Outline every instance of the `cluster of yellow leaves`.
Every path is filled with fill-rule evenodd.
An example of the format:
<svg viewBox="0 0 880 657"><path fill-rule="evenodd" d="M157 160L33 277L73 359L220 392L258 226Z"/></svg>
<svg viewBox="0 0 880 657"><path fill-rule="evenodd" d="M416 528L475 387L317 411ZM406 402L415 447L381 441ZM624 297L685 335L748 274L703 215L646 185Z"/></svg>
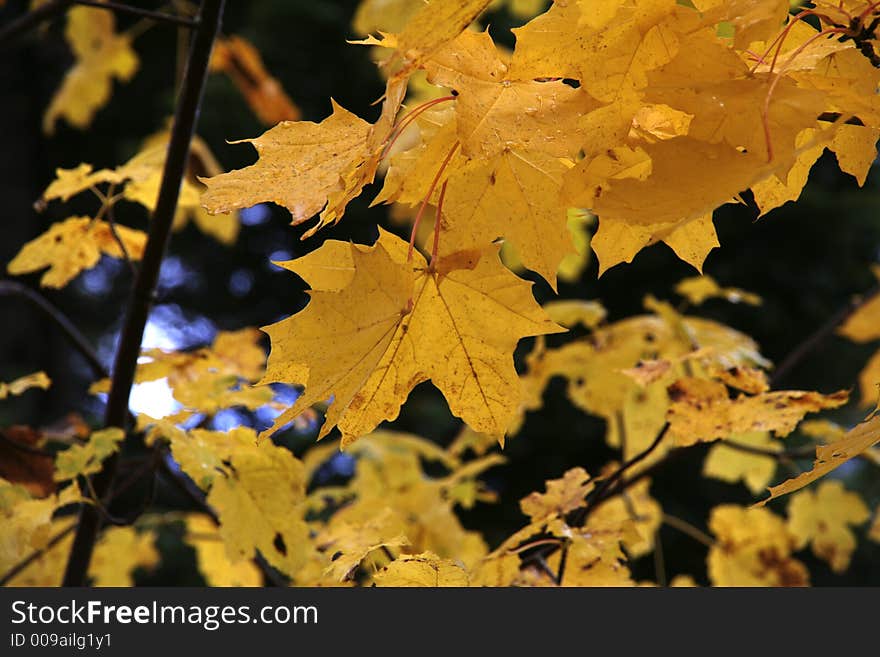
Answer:
<svg viewBox="0 0 880 657"><path fill-rule="evenodd" d="M698 268L716 240L710 213L751 186L762 213L797 196L811 166L826 144L837 152L844 168L863 181L876 139L876 72L853 46L829 38L808 44L818 32L806 23L795 23L783 43L780 67L775 70L749 53L765 51L783 25L789 4L783 0L727 4L706 0L691 7L669 0L608 1L597 3L559 2L516 31L516 47L511 55L497 48L487 33L464 30L488 2L364 2L355 19L356 32L386 31L364 42L395 50L382 66L392 72L381 123L398 111L400 82L421 69L430 84L453 92L452 111L431 110L429 120L419 119L420 139L391 159L388 182L400 179L394 168L403 167L411 196L439 205L437 182L450 188L441 242L453 249L480 246L500 236L515 244L524 264L553 282L559 262L571 246L564 223L567 206L592 208L600 217L600 230L594 242L603 269L631 258L646 245L662 239ZM372 180L375 168L366 164L376 153L366 146L366 133L377 129L336 107L332 123L281 125L255 142L261 155L258 165L210 183L206 205L214 211L229 207L234 188L269 180L282 161L290 161L285 184L234 200L240 206L271 200L287 206L299 222L319 211L355 168L369 169L359 182ZM819 122L822 113L846 111L858 113L863 126ZM306 204L284 190L294 185L315 190ZM320 223L339 219L341 206L331 204ZM386 185L381 200L401 200ZM299 167L306 150L316 164ZM754 128L766 119L768 136ZM719 25L734 29L733 39ZM858 77L864 86L846 83Z"/></svg>
<svg viewBox="0 0 880 657"><path fill-rule="evenodd" d="M669 388L689 373L691 377L702 375L704 384L725 391L722 381L760 391L766 387L760 368L770 365L759 353L757 345L748 336L710 320L680 315L667 304L649 298L646 303L652 314L632 317L605 325L597 325L602 315L595 315L592 332L582 338L568 342L559 347L549 348L541 339L527 359L528 370L521 378L524 394L523 412L542 407L542 394L552 378L562 375L568 382L567 393L574 406L607 420L606 440L610 446L622 448L624 459L628 459L646 449L666 422L672 403ZM680 424L677 443L686 444L687 436L708 441L721 436L688 432ZM667 441L651 458L661 458L671 441ZM705 413L705 421L715 422L715 413Z"/></svg>
<svg viewBox="0 0 880 657"><path fill-rule="evenodd" d="M467 28L489 5L488 0L415 2L370 0L361 6L353 24L359 33L379 32L361 42L390 52L380 65L388 80L380 118L371 124L334 103L331 116L319 123L284 121L252 141L260 158L251 167L206 179L202 203L211 212L227 212L263 202L282 204L299 224L321 213L314 230L342 219L347 203L374 180L384 159L385 182L375 201L408 206L415 221L434 215L431 264L409 253L405 258L382 242L370 251L324 246L322 273L306 279L313 288L311 305L300 315L268 329L274 346L267 380L307 384L306 394L282 419L287 420L318 400L335 398L322 432L338 425L347 443L397 414L400 403L415 383L431 378L445 393L453 411L477 429L503 437L517 400L479 372L485 354L471 345L459 325L498 302L495 290L482 289L483 302L453 298L446 289L470 287L477 272L488 272L491 244L503 237L510 261L538 273L554 287L561 264L575 254L568 208L587 208L600 218L592 244L603 269L631 259L644 246L662 240L698 269L717 242L711 212L750 188L762 213L797 197L811 167L826 145L838 154L842 168L863 181L873 155L880 119L875 92L880 75L857 49L797 20L776 43L788 11L786 0L678 3L673 0L605 0L597 3L557 2L518 30L513 53L497 47L489 33ZM610 386L612 399L583 405L618 424L629 422L626 403L664 407L666 393L644 389L633 400L622 384ZM311 339L291 344L291 328L306 334L320 325L323 344L358 331L348 355L331 368L312 362L325 351ZM683 282L680 292L697 304L711 296L757 304L756 296L703 279ZM492 372L520 338L553 330L530 314L531 328L511 331L490 357ZM328 262L352 262L349 288L340 289ZM424 102L397 119L410 82ZM337 324L335 307L359 308L355 298L370 299L368 313L350 312ZM818 120L827 113L858 118L862 126ZM499 317L490 332L506 334L509 314ZM679 345L688 339L681 323L671 331ZM450 349L463 356L438 367ZM728 358L725 368L755 365ZM498 383L509 384L509 374L492 375ZM649 420L636 434L660 427ZM642 356L611 368L633 367ZM457 334L449 342L440 334L448 329Z"/></svg>
<svg viewBox="0 0 880 657"><path fill-rule="evenodd" d="M59 586L73 541L71 516L56 516L56 512L80 501L76 485L68 486L59 493L40 497L31 496L22 486L14 485L4 479L0 480L0 572L6 573L26 557L33 556L33 560L7 583L12 586ZM154 568L159 562L159 554L154 545L155 533L149 530L141 531L131 527L110 527L104 531L96 544L88 575L94 586L132 586L135 568ZM62 465L60 456L56 478L63 479L61 467L73 467L72 461ZM77 474L86 474L89 468L85 467Z"/></svg>
<svg viewBox="0 0 880 657"><path fill-rule="evenodd" d="M246 328L235 331L220 331L210 346L186 352L167 352L160 349L144 350L135 374L135 384L166 379L174 397L185 408L180 414L185 415L197 412L212 415L221 409L241 406L253 410L272 402L273 394L270 388L255 388L248 385L263 376L265 353L260 344L262 334L255 328ZM103 379L90 386L91 393L109 393L110 379Z"/></svg>
<svg viewBox="0 0 880 657"><path fill-rule="evenodd" d="M102 206L94 218L75 216L54 224L43 234L24 245L6 268L14 276L48 268L40 283L44 287L63 288L81 272L97 265L102 255L133 260L141 259L146 243L145 232L113 223L111 213L117 200L122 199L137 203L151 212L155 209L167 151L169 133L162 132L147 139L141 151L118 168L96 170L86 162L72 169L57 168L55 179L46 189L41 197L41 205L53 200L65 201L91 189L101 201ZM177 231L191 221L202 231L227 245L235 242L239 230L238 216L234 213L213 217L200 206L200 184L196 179L197 173L218 174L221 168L203 141L196 137L192 143L188 172L182 184L174 225ZM109 186L106 195L98 190L101 185ZM99 15L111 15L109 11Z"/></svg>

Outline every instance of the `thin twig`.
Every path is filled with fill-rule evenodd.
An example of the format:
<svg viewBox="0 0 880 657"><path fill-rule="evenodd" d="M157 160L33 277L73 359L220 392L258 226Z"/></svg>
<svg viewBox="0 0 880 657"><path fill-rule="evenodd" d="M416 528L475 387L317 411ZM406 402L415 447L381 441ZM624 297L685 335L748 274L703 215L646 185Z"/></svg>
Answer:
<svg viewBox="0 0 880 657"><path fill-rule="evenodd" d="M690 523L680 518L664 513L662 516L662 522L710 548L715 547L715 542L713 538Z"/></svg>
<svg viewBox="0 0 880 657"><path fill-rule="evenodd" d="M647 458L659 447L668 432L670 425L667 421L660 430L652 442L647 448L624 463L611 475L600 483L587 497L585 505L572 513L568 524L577 527L583 526L591 509L596 507L602 502L617 494L621 493L626 489L614 490L615 484L620 481L622 477L627 471Z"/></svg>
<svg viewBox="0 0 880 657"><path fill-rule="evenodd" d="M731 440L727 440L720 443L722 445L738 451L763 456L767 456L778 460L803 459L815 457L815 445L810 445L795 449L775 451L771 449L740 443Z"/></svg>
<svg viewBox="0 0 880 657"><path fill-rule="evenodd" d="M203 0L176 111L156 205L151 221L148 239L132 292L116 355L104 421L104 427L125 427L128 419L128 403L146 324L153 301L159 272L167 247L201 101L211 53L221 22L225 0ZM69 558L63 582L64 586L78 586L84 583L101 522L100 514L93 507L83 507L75 539ZM101 498L110 495L120 453L107 458L101 471L94 479L95 490Z"/></svg>
<svg viewBox="0 0 880 657"><path fill-rule="evenodd" d="M138 8L116 2L100 0L73 0L73 4L91 7L113 11L114 13L127 14L137 16L155 22L167 23L192 29L198 24L198 19Z"/></svg>
<svg viewBox="0 0 880 657"><path fill-rule="evenodd" d="M863 294L854 298L832 315L817 329L796 346L783 360L773 373L770 379L771 386L775 386L787 376L793 368L799 364L801 360L815 349L852 315L863 306L880 294L880 282Z"/></svg>
<svg viewBox="0 0 880 657"><path fill-rule="evenodd" d="M27 33L42 23L49 20L62 13L72 4L72 0L52 0L37 8L22 15L0 28L0 47Z"/></svg>
<svg viewBox="0 0 880 657"><path fill-rule="evenodd" d="M107 369L101 362L96 353L88 341L66 315L37 292L18 282L3 279L0 283L0 296L17 296L24 299L50 319L64 334L72 344L86 360L96 376L100 378L105 378L109 376Z"/></svg>

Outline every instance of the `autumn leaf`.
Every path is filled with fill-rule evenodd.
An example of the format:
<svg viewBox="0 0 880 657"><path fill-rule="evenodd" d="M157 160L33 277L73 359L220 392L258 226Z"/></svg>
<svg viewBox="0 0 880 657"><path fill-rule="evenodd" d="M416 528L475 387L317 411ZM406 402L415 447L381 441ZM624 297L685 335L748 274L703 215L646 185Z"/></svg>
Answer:
<svg viewBox="0 0 880 657"><path fill-rule="evenodd" d="M56 92L43 118L43 131L52 135L58 118L63 118L74 127L85 130L90 124L96 111L106 104L110 97L113 80L128 81L137 70L140 61L131 46L131 36L115 32L115 20L113 12L89 7L72 7L67 13L65 36L77 61L67 73L60 88Z"/></svg>
<svg viewBox="0 0 880 657"><path fill-rule="evenodd" d="M15 425L4 429L0 429L0 477L12 484L20 485L35 497L45 497L55 492L55 483L53 479L54 467L54 460L51 454L41 449L46 436L42 433L26 426Z"/></svg>
<svg viewBox="0 0 880 657"><path fill-rule="evenodd" d="M728 440L717 443L710 450L704 462L702 472L704 476L731 483L742 481L753 495L757 495L766 489L776 470L777 460L770 454L754 453L725 444L728 442L770 452L780 452L784 449L780 441L772 439L768 432L751 432L732 435Z"/></svg>
<svg viewBox="0 0 880 657"><path fill-rule="evenodd" d="M863 524L870 518L870 512L858 494L845 490L842 482L826 480L815 489L801 491L791 497L788 507L788 529L797 540L799 549L811 543L814 555L828 562L834 572L842 573L849 567L850 561L858 541L849 526Z"/></svg>
<svg viewBox="0 0 880 657"><path fill-rule="evenodd" d="M733 505L719 505L712 510L709 525L712 532L717 538L717 544L710 549L707 562L709 576L714 586L805 586L809 584L809 574L805 566L791 555L797 541L789 532L783 519L766 509L747 509Z"/></svg>
<svg viewBox="0 0 880 657"><path fill-rule="evenodd" d="M305 560L308 529L296 510L305 500L305 475L302 463L287 450L267 442L257 445L254 430L240 427L228 433L194 430L188 433L174 431L170 437L172 454L183 470L203 489L208 489L207 502L217 512L220 522L219 533L225 545L228 558L233 563L253 558L258 550L271 565L292 577Z"/></svg>
<svg viewBox="0 0 880 657"><path fill-rule="evenodd" d="M477 430L502 439L519 404L508 390L517 383L511 356L519 338L562 330L550 321L528 292L529 284L508 273L497 260L497 247L451 255L430 269L420 255L407 262L405 243L385 232L372 248L349 246L347 259L353 271L351 280L344 288L327 290L322 276L306 278L313 289L310 303L302 313L266 328L273 344L263 382L305 383L306 391L277 421L271 431L282 426L313 404L334 397L319 435L323 437L338 424L345 445L376 427L381 421L394 419L412 387L429 379L444 393L451 411ZM325 261L345 268L340 245L328 247ZM325 284L338 287L341 278L333 273ZM339 319L333 324L326 324L328 313ZM286 266L297 272L296 260ZM315 258L307 263L314 270Z"/></svg>
<svg viewBox="0 0 880 657"><path fill-rule="evenodd" d="M583 468L577 467L566 472L561 479L546 481L546 493L535 492L522 499L520 503L521 510L535 521L539 521L553 515L563 515L584 505L586 496L593 490L594 484L590 476Z"/></svg>
<svg viewBox="0 0 880 657"><path fill-rule="evenodd" d="M101 536L95 547L95 553L89 568L89 573L94 587L125 587L134 585L132 574L136 568L152 569L159 564L160 556L155 544L156 535L151 531L139 532L132 527L109 527Z"/></svg>
<svg viewBox="0 0 880 657"><path fill-rule="evenodd" d="M827 445L821 445L816 447L816 457L811 469L778 485L769 487L770 496L757 504L762 506L771 500L786 494L797 491L834 470L844 463L864 452L880 441L880 416L875 416L870 419L858 424L843 437Z"/></svg>
<svg viewBox="0 0 880 657"><path fill-rule="evenodd" d="M396 38L397 48L404 62L404 68L396 75L405 75L446 43L455 38L477 18L488 5L491 0L426 0L422 7L412 15Z"/></svg>
<svg viewBox="0 0 880 657"><path fill-rule="evenodd" d="M812 392L798 391L777 391L760 393L753 396L742 395L734 399L730 398L724 385L716 381L683 377L668 390L673 401L669 409L670 437L680 445L688 445L755 431L772 431L779 437L787 436L807 413L838 407L847 402L848 394L845 390L829 395Z"/></svg>
<svg viewBox="0 0 880 657"><path fill-rule="evenodd" d="M469 585L468 573L459 565L450 560L444 560L431 553L421 553L423 554L402 556L391 562L373 576L373 580L378 587L465 587Z"/></svg>
<svg viewBox="0 0 880 657"><path fill-rule="evenodd" d="M231 561L227 554L225 546L218 529L212 519L203 514L188 514L185 519L186 531L184 541L195 550L198 567L208 586L219 587L254 587L262 585L262 575L254 563L248 560Z"/></svg>
<svg viewBox="0 0 880 657"><path fill-rule="evenodd" d="M732 303L745 303L749 305L760 305L762 301L758 295L734 287L721 287L711 276L703 275L698 277L692 277L681 280L675 287L675 291L694 305L701 305L704 301L714 298L721 298Z"/></svg>
<svg viewBox="0 0 880 657"><path fill-rule="evenodd" d="M285 92L277 79L267 72L259 52L255 46L241 36L233 35L227 38L217 40L210 60L210 70L225 73L237 87L252 110L262 123L270 126L283 121L297 121L300 117L300 111Z"/></svg>
<svg viewBox="0 0 880 657"><path fill-rule="evenodd" d="M0 382L0 400L5 399L10 396L18 396L30 389L37 388L45 390L50 387L51 381L46 373L41 370L32 374L27 375L14 380L8 383Z"/></svg>
<svg viewBox="0 0 880 657"><path fill-rule="evenodd" d="M371 125L334 103L332 115L319 124L305 121L295 122L287 121L275 126L258 138L233 143L252 143L260 156L258 162L246 168L201 179L208 189L202 196L202 204L212 213L224 213L270 201L286 207L291 213L294 225L306 221L322 210L331 194L344 188L339 172L350 166L356 166L367 158L367 142Z"/></svg>
<svg viewBox="0 0 880 657"><path fill-rule="evenodd" d="M120 449L120 444L125 437L125 433L120 428L112 427L93 432L85 444L74 444L57 455L55 464L56 468L54 478L56 482L60 482L75 478L80 475L87 476L101 472L103 461Z"/></svg>
<svg viewBox="0 0 880 657"><path fill-rule="evenodd" d="M102 254L117 258L129 257L134 260L140 260L146 244L146 233L123 226L112 226L106 222L75 216L53 225L43 234L25 245L7 266L7 272L15 276L48 268L41 278L40 284L44 287L62 288L82 271L93 268L99 261ZM119 243L114 235L114 231L119 238Z"/></svg>

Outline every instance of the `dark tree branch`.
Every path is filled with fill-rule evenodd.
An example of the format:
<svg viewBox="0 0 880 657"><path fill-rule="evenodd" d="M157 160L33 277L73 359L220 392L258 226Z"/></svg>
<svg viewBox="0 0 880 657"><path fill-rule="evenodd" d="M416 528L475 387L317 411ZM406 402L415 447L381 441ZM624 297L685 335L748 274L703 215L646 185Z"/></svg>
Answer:
<svg viewBox="0 0 880 657"><path fill-rule="evenodd" d="M202 0L198 24L195 30L177 106L156 206L152 218L146 247L133 289L116 356L104 422L105 427L125 427L128 419L128 402L145 327L152 304L160 267L166 251L200 105L212 49L222 18L224 0ZM101 522L100 512L90 506L81 511L78 527L64 577L63 586L81 586L84 582ZM112 493L112 485L120 453L106 460L102 470L92 481L101 500Z"/></svg>
<svg viewBox="0 0 880 657"><path fill-rule="evenodd" d="M590 511L602 502L618 493L614 488L615 484L620 481L623 475L629 470L650 456L660 445L668 432L670 425L667 420L652 442L647 448L624 463L612 474L597 485L588 495L583 506L571 513L567 519L568 524L575 527L582 527L586 521ZM618 492L623 492L623 488Z"/></svg>
<svg viewBox="0 0 880 657"><path fill-rule="evenodd" d="M86 360L96 376L104 379L110 375L88 341L65 314L34 290L16 281L2 280L0 284L0 296L17 296L24 299L41 312L57 326L58 326L72 344Z"/></svg>
<svg viewBox="0 0 880 657"><path fill-rule="evenodd" d="M129 14L153 21L190 28L194 28L198 23L198 19L174 15L162 12L143 9L111 1L87 0L72 0L73 4L86 6L113 11L114 13Z"/></svg>
<svg viewBox="0 0 880 657"><path fill-rule="evenodd" d="M8 43L32 30L45 21L49 20L66 11L71 4L73 0L52 0L31 11L26 13L11 21L0 29L0 48L5 47Z"/></svg>
<svg viewBox="0 0 880 657"><path fill-rule="evenodd" d="M880 293L880 283L877 283L868 291L862 295L857 296L836 312L814 332L808 336L791 351L773 373L770 379L771 385L775 386L781 381L799 364L801 360L815 349L852 315L859 309L874 298Z"/></svg>

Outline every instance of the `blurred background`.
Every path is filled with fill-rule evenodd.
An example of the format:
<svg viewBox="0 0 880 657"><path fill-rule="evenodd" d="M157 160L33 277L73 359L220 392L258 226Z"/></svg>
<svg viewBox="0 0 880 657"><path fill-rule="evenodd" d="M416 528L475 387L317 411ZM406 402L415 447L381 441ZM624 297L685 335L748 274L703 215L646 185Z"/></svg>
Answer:
<svg viewBox="0 0 880 657"><path fill-rule="evenodd" d="M861 190L827 153L813 170L802 198L757 221L754 207L727 206L714 214L721 245L709 255L704 270L721 283L754 292L765 299L760 308L711 300L695 311L753 336L767 358L777 363L853 296L873 286L871 267L880 257L880 175L876 170ZM5 266L25 243L68 215L94 213L97 204L87 194L37 213L32 205L53 178L55 168L90 163L96 168L117 166L138 151L143 140L165 126L173 108L178 39L176 28L155 25L133 42L142 64L129 83L114 83L113 97L84 132L60 122L53 137L46 137L41 130L42 114L72 61L60 21L5 48L0 59L0 197L3 201L0 260ZM404 235L409 231L389 224L384 207L367 208L378 189L375 185L350 206L344 222L302 242L303 227L291 227L287 210L266 204L241 213L241 232L235 246L226 246L189 226L174 236L161 273L159 296L145 335L145 348L188 349L210 343L217 331L269 324L303 308L307 300L301 280L269 262L302 256L327 239L374 240L377 223ZM357 0L256 0L227 3L223 33L243 36L257 47L269 72L277 78L306 120L320 121L330 113L330 98L369 121L376 118L383 86L366 48L344 43L359 36L351 28ZM528 415L521 433L507 441L507 464L491 469L484 478L500 500L462 513L464 526L482 531L491 548L524 523L517 500L578 464L593 472L616 454L605 446L603 422L576 409L566 400L563 381L555 381L546 391L544 408ZM43 369L55 382L50 390L0 403L0 427L19 423L45 427L75 409L97 426L103 402L87 392L92 372L58 332L18 298L0 297L0 381ZM640 312L645 294L673 300L674 283L695 273L664 245L656 245L598 278L595 258L577 282L561 284L559 298L598 299L606 306L611 322ZM61 291L45 291L96 346L101 359L110 366L132 276L122 261L106 258ZM265 129L227 75L210 76L197 131L225 169L241 168L256 159L252 147L227 142L260 135ZM698 447L657 475L652 491L667 511L704 528L709 508L721 502L748 504L753 501L745 487L702 478L698 473L707 448ZM859 370L878 345L857 345L832 335L791 372L780 385L829 392L855 386ZM461 430L439 392L426 383L414 391L394 427L446 444ZM848 574L838 577L806 550L797 554L810 568L814 585L880 584L880 545L861 540ZM705 584L705 547L669 528L661 531L668 573L692 573ZM167 564L138 580L147 584L199 584L188 549L168 547ZM176 410L168 388L162 381L135 386L132 409L158 416ZM859 460L842 473L873 509L880 500L880 476ZM272 417L225 410L212 421L220 430L241 424L267 427ZM502 8L487 20L497 41L513 45L508 28L525 22ZM145 229L148 215L140 206L128 203L116 207L119 222ZM278 439L301 455L314 440L314 428L283 433ZM637 579L653 579L653 563L649 556L632 564ZM0 12L0 24L25 10L27 3L10 0ZM835 415L842 422L856 422L866 412L850 404ZM535 277L534 295L542 302L554 298L547 284ZM181 505L171 491L159 491L158 504ZM345 476L347 465L342 457L328 476ZM121 15L116 24L124 30L138 21ZM18 278L36 289L39 275ZM159 2L129 3L153 9Z"/></svg>

